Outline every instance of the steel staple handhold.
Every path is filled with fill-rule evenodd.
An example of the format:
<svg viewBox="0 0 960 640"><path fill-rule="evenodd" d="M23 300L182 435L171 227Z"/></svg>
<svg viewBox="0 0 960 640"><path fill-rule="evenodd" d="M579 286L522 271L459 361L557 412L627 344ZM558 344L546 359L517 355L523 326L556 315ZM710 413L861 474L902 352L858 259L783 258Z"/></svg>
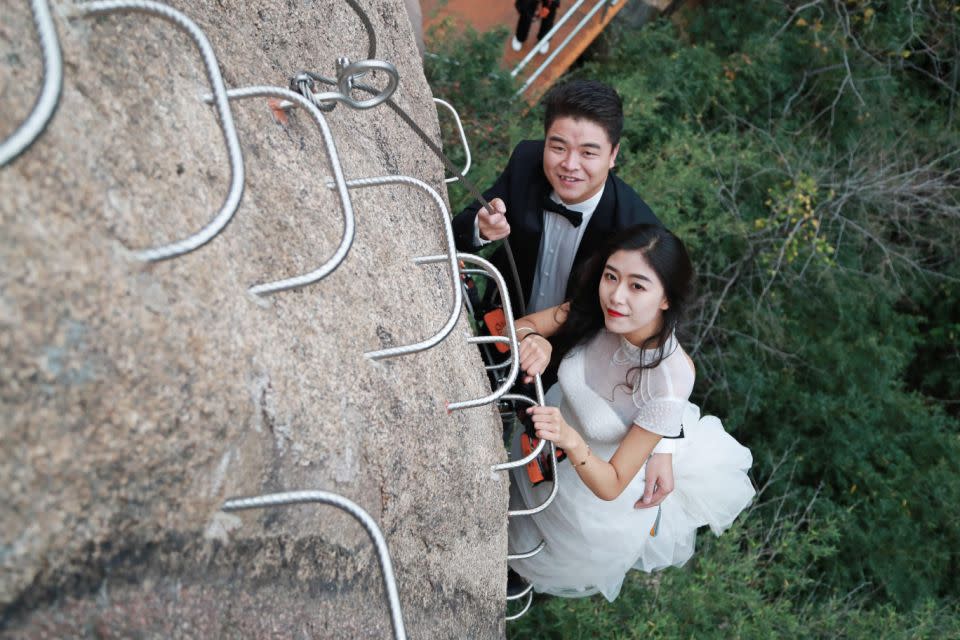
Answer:
<svg viewBox="0 0 960 640"><path fill-rule="evenodd" d="M541 439L535 450L520 460L494 465L494 470L501 470L518 467L531 461L542 452L544 445L548 446L553 480L551 492L542 504L528 509L508 510L508 517L532 515L540 512L546 509L556 497L559 487L557 470L556 447L554 442ZM526 402L538 406L545 406L545 400L541 376L539 374L534 377L535 392L537 397L536 402L526 396L509 394L504 396L506 399Z"/></svg>
<svg viewBox="0 0 960 640"><path fill-rule="evenodd" d="M421 180L407 176L397 175L382 176L347 180L346 185L349 189L379 186L391 184L400 184L417 188L427 193L440 211L448 254L440 257L438 261L448 261L453 292L453 305L447 321L439 331L429 338L413 344L366 352L365 356L373 360L377 360L411 354L429 349L443 341L451 332L459 319L462 308L462 293L459 282L459 270L452 226L448 211L442 197L431 187Z"/></svg>
<svg viewBox="0 0 960 640"><path fill-rule="evenodd" d="M492 471L501 471L524 466L535 459L542 451L546 445L546 441L541 438L537 445L533 451L519 460L496 464L491 467ZM524 402L532 406L538 406L540 403L533 399L521 394L506 394L499 399L503 400Z"/></svg>
<svg viewBox="0 0 960 640"><path fill-rule="evenodd" d="M541 542L532 550L515 554L508 554L507 559L508 561L513 560L527 559L532 557L541 552L546 546L546 541L541 539ZM518 595L514 598L520 597Z"/></svg>
<svg viewBox="0 0 960 640"><path fill-rule="evenodd" d="M59 39L47 0L30 0L30 6L41 49L43 61L43 80L40 92L28 116L7 138L0 143L0 167L7 165L30 147L44 132L59 104L63 81L63 65Z"/></svg>
<svg viewBox="0 0 960 640"><path fill-rule="evenodd" d="M472 159L470 149L460 117L456 109L448 102L439 98L433 98L434 102L439 105L443 106L451 112L454 117L456 126L464 149L465 157L465 165L458 175L444 179L447 184L461 180L468 172L471 166Z"/></svg>
<svg viewBox="0 0 960 640"><path fill-rule="evenodd" d="M202 29L185 14L167 5L149 0L97 0L74 5L73 10L76 15L87 17L122 12L145 13L168 21L187 33L200 51L213 94L221 128L227 149L231 172L229 191L217 215L201 230L185 239L157 247L134 251L135 257L143 261L152 262L178 257L204 246L220 233L231 220L241 201L244 188L244 167L238 139L223 80L215 53Z"/></svg>
<svg viewBox="0 0 960 640"><path fill-rule="evenodd" d="M456 174L458 170L437 145L406 111L390 98L386 102L388 107L396 113L442 162L447 169ZM522 284L520 280L509 238L503 238L503 243L516 290L521 315L525 315L525 298ZM475 199L485 208L492 212L493 210L475 184L462 174L459 179ZM356 88L367 92L373 95L377 93L377 89L361 84L355 84ZM501 293L506 294L506 288Z"/></svg>
<svg viewBox="0 0 960 640"><path fill-rule="evenodd" d="M554 479L551 492L545 500L538 506L526 509L512 510L508 511L508 517L523 516L533 515L541 512L547 508L554 500L558 492L557 470L556 447L553 442L548 442L549 451L548 455L551 461L551 465L552 475Z"/></svg>
<svg viewBox="0 0 960 640"><path fill-rule="evenodd" d="M529 582L527 586L520 592L514 595L507 595L506 599L508 602L512 600L518 600L523 597L527 595L533 588L533 584Z"/></svg>
<svg viewBox="0 0 960 640"><path fill-rule="evenodd" d="M319 129L327 151L328 160L334 179L333 185L338 192L344 216L344 229L338 248L324 264L309 273L253 286L247 291L254 295L265 295L306 286L318 282L334 271L343 261L351 248L355 235L355 218L350 197L334 139L326 120L318 107L309 100L298 93L282 87L264 86L251 86L241 88L229 89L226 93L228 99L233 100L260 97L271 97L289 100L307 111ZM209 102L214 98L208 94L203 100Z"/></svg>
<svg viewBox="0 0 960 640"><path fill-rule="evenodd" d="M531 591L527 592L527 601L523 609L518 613L510 616L506 616L505 619L507 621L512 621L518 619L524 615L530 607L532 603L533 597L532 589Z"/></svg>
<svg viewBox="0 0 960 640"><path fill-rule="evenodd" d="M391 622L396 640L405 640L406 636L400 603L388 547L385 539L375 520L361 507L345 497L325 491L313 490L304 490L269 494L253 497L227 499L221 509L227 512L311 503L317 502L330 505L345 511L359 521L370 537L376 550L384 586L390 608Z"/></svg>
<svg viewBox="0 0 960 640"><path fill-rule="evenodd" d="M480 340L476 338L468 338L468 342L480 343L485 342L506 342L510 344L511 362L510 370L507 377L501 385L489 395L472 400L453 402L447 404L448 411L477 407L493 402L506 393L516 380L519 371L518 344L513 323L512 307L508 296L505 281L497 268L489 261L477 255L466 253L456 253L456 259L463 262L467 262L481 266L496 283L500 291L503 302L504 313L507 320L506 327L509 335L506 337L492 336L493 340ZM425 256L414 260L418 264L426 264L438 262L445 260L447 256Z"/></svg>

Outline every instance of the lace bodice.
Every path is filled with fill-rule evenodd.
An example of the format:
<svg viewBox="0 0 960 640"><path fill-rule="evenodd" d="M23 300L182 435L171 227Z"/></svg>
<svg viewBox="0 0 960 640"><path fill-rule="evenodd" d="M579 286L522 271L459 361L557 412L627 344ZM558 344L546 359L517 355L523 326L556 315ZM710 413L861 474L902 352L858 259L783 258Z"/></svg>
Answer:
<svg viewBox="0 0 960 640"><path fill-rule="evenodd" d="M694 373L682 348L673 335L664 347L665 358L656 368L630 373L631 369L642 363L650 363L655 356L655 350L643 350L631 344L619 335L602 330L586 344L573 350L560 366L559 381L563 396L562 412L574 418L575 426L589 443L618 445L633 424L663 436L678 436L683 412L694 384Z"/></svg>

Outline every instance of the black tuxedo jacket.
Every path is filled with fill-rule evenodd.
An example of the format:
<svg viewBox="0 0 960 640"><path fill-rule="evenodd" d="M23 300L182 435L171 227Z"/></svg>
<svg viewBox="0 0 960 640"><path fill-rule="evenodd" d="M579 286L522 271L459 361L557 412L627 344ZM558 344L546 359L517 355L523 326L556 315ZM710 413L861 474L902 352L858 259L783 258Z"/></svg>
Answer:
<svg viewBox="0 0 960 640"><path fill-rule="evenodd" d="M549 195L552 189L543 171L542 161L545 143L541 141L522 141L514 150L506 168L493 185L483 194L487 201L500 197L506 205L506 216L511 228L509 239L512 248L526 303L531 293L543 230L542 200ZM584 263L593 253L601 248L611 233L640 223L661 224L649 207L632 188L611 173L607 179L602 197L589 222L574 260L567 286L568 290ZM474 223L480 204L474 201L454 218L453 225L457 250L474 253L478 248L473 242ZM501 246L491 259L504 276L511 293L515 315L519 316L518 299L504 247Z"/></svg>

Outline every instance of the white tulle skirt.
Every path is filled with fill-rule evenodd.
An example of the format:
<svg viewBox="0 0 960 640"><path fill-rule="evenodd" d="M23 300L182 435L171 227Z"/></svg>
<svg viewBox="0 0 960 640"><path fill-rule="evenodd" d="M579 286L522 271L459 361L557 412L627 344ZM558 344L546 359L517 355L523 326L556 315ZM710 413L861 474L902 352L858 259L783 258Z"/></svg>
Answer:
<svg viewBox="0 0 960 640"><path fill-rule="evenodd" d="M514 554L533 550L543 539L546 548L530 558L510 561L510 567L533 584L536 591L563 597L584 597L601 592L610 602L618 596L625 574L633 568L649 572L671 566L682 566L693 555L697 528L708 525L717 536L727 529L756 493L746 473L753 461L750 451L725 432L719 419L713 416L700 417L698 406L689 403L683 419L685 438L678 441L673 460L675 490L664 500L656 535L650 535L658 514L658 508L634 509L634 503L644 495L644 469L615 501L605 501L593 495L567 460L558 465L559 492L552 504L537 515L512 517L509 526L509 551ZM511 486L511 508L530 508L543 503L552 491L550 482L532 487L523 468L514 470ZM514 435L512 459L521 458L518 433Z"/></svg>

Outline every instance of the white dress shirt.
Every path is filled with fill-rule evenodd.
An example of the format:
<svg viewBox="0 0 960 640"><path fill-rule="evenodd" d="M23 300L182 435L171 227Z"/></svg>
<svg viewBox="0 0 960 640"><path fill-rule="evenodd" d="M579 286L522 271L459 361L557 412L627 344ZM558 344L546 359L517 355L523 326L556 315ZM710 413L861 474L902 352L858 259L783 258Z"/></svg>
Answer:
<svg viewBox="0 0 960 640"><path fill-rule="evenodd" d="M550 199L582 214L582 223L576 228L564 216L544 210L543 231L532 288L527 307L528 314L561 304L564 300L567 286L574 259L588 224L603 194L603 189L589 199L577 204L564 204L555 193L551 193Z"/></svg>
<svg viewBox="0 0 960 640"><path fill-rule="evenodd" d="M527 314L561 304L564 300L565 293L573 262L587 226L604 192L604 187L599 192L589 199L577 204L565 204L552 190L550 199L582 214L582 221L579 227L575 227L564 217L551 211L543 211L543 229L532 288L528 299ZM478 216L474 224L474 241L477 246L482 246L490 243L479 236Z"/></svg>

